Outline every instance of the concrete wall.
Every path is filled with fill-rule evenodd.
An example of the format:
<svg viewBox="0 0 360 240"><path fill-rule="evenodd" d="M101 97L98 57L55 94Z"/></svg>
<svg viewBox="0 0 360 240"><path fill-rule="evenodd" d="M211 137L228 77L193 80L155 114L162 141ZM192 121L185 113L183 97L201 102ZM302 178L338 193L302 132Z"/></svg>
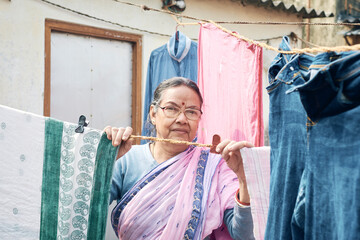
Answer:
<svg viewBox="0 0 360 240"><path fill-rule="evenodd" d="M0 104L43 115L44 73L44 20L48 18L60 20L143 35L143 83L145 79L148 60L152 50L168 42L168 37L164 37L113 25L88 18L48 4L40 0L0 0ZM130 6L112 1L90 0L80 0L76 1L68 0L50 0L53 2L74 10L117 23L145 30L172 35L175 31L176 23L170 15L151 11L144 11L138 7ZM226 0L186 0L187 7L183 14L200 18L225 21L243 20L248 21L299 21L298 17L271 10L267 10L249 5L245 7L239 3ZM288 34L293 31L301 35L301 29L296 27L288 26L235 25L234 25L222 25L230 30L237 31L242 35L254 39L270 38ZM179 30L194 39L198 38L199 26L180 26ZM162 5L161 0L136 0L131 3L142 4L155 8L160 9ZM189 22L186 18L179 21Z"/></svg>
<svg viewBox="0 0 360 240"><path fill-rule="evenodd" d="M310 41L318 45L323 46L331 46L329 47L338 46L343 46L347 45L343 36L344 33L350 29L344 26L336 26L310 26ZM324 11L331 12L336 14L336 1L316 0L311 0L310 3L312 8L319 9L323 9ZM318 19L312 19L311 22L314 23L324 22L331 23L336 23L335 17L330 18Z"/></svg>
<svg viewBox="0 0 360 240"><path fill-rule="evenodd" d="M309 41L317 45L324 46L332 47L337 46L342 46L347 45L343 36L343 33L349 30L349 28L344 26L328 26L312 25L309 32L310 34ZM298 7L307 7L310 2L310 7L318 11L318 12L323 11L336 14L336 1L320 0L283 0L283 2L289 4L293 4ZM335 23L336 19L334 16L329 18L318 18L310 19L310 23ZM303 33L304 39L307 39L307 27L303 27ZM303 45L304 48L309 46Z"/></svg>

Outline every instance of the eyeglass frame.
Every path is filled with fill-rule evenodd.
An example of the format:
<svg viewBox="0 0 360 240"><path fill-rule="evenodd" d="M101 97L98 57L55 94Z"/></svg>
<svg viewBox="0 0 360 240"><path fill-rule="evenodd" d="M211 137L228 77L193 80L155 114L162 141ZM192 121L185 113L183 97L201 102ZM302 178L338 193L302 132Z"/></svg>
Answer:
<svg viewBox="0 0 360 240"><path fill-rule="evenodd" d="M175 106L171 106L174 108L178 108L179 110L177 116L171 117L167 116L165 112L166 108L170 108L166 106L162 107L158 104L157 105L158 107L163 110L165 116L169 118L177 118L182 112L188 120L191 120L195 121L200 119L202 114L204 113L199 109L189 108L185 108L185 110L180 109L182 108ZM186 110L192 110L199 111L200 113L200 114L199 118L195 119L193 119L189 118L186 114Z"/></svg>

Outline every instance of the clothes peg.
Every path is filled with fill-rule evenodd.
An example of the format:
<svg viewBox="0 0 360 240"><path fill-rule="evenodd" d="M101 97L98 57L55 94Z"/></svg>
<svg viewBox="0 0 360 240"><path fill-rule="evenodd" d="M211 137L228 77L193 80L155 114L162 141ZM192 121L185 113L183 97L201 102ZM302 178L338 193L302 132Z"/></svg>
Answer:
<svg viewBox="0 0 360 240"><path fill-rule="evenodd" d="M221 142L221 137L219 135L215 134L213 136L212 143L212 147L210 148L210 152L212 153L216 153L217 155L216 149L217 145Z"/></svg>
<svg viewBox="0 0 360 240"><path fill-rule="evenodd" d="M86 117L83 115L82 115L79 117L78 126L75 130L76 133L83 133L84 131L84 127L88 126L89 122L90 121L86 121Z"/></svg>

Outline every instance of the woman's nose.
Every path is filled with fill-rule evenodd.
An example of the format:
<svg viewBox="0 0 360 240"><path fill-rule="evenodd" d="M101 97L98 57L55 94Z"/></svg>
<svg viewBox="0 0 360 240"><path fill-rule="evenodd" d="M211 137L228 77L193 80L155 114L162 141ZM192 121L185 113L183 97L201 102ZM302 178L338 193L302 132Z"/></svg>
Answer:
<svg viewBox="0 0 360 240"><path fill-rule="evenodd" d="M183 122L181 123L186 122L188 121L188 120L184 112L182 111L181 110L176 120L178 122Z"/></svg>

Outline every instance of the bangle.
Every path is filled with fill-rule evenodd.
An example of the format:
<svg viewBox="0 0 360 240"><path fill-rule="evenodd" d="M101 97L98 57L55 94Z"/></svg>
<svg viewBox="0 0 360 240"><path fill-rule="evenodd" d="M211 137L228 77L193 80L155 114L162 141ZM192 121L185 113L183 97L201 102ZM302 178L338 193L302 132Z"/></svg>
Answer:
<svg viewBox="0 0 360 240"><path fill-rule="evenodd" d="M250 205L250 203L245 203L240 201L239 198L239 188L236 192L235 196L235 200L240 207L249 207Z"/></svg>

